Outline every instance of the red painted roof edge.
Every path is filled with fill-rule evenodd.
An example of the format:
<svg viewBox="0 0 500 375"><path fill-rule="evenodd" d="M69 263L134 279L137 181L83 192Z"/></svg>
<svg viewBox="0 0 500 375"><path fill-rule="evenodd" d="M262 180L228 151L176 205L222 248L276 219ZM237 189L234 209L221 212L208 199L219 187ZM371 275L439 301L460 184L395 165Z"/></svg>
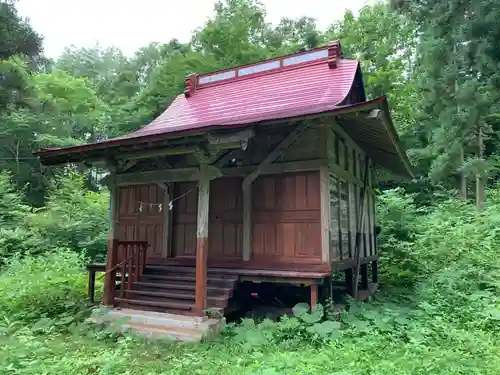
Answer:
<svg viewBox="0 0 500 375"><path fill-rule="evenodd" d="M230 128L240 128L252 125L263 125L271 123L282 122L309 117L316 117L331 114L341 114L346 111L369 109L375 104L380 103L387 100L385 96L381 96L372 100L354 104L336 107L330 110L278 119L265 120L260 122L244 124L237 124L235 125L227 124L223 126L213 125L192 129L181 130L176 132L147 135L139 136L131 138L124 138L114 139L98 142L61 148L47 148L34 152L33 155L41 157L52 155L61 155L82 152L99 149L104 149L112 147L118 147L124 145L131 145L143 142L152 141L164 138L168 138L205 132L209 130L215 130L219 128L227 129Z"/></svg>

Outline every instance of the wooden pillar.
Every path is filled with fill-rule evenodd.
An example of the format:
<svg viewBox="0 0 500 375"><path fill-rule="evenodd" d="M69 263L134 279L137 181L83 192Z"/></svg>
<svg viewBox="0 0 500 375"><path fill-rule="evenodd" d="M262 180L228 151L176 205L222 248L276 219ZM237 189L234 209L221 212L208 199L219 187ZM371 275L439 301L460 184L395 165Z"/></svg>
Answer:
<svg viewBox="0 0 500 375"><path fill-rule="evenodd" d="M96 272L94 269L90 269L88 273L89 273L88 288L88 296L92 304L93 302L94 304L95 294L95 282Z"/></svg>
<svg viewBox="0 0 500 375"><path fill-rule="evenodd" d="M372 282L376 284L378 283L378 260L374 260L373 262L372 260L371 266L372 278Z"/></svg>
<svg viewBox="0 0 500 375"><path fill-rule="evenodd" d="M349 268L345 270L345 282L346 288L349 294L351 294L351 296L354 296L355 293L354 288L355 290L354 273L353 268Z"/></svg>
<svg viewBox="0 0 500 375"><path fill-rule="evenodd" d="M108 272L115 267L118 259L118 189L116 183L116 174L112 170L112 181L109 185L110 195L109 213L110 219L108 237L108 244L106 264L106 272L104 280L104 286L102 304L109 306L113 306L115 297L116 285L116 271Z"/></svg>
<svg viewBox="0 0 500 375"><path fill-rule="evenodd" d="M198 186L198 202L197 225L196 263L196 282L195 305L195 313L200 316L203 316L206 305L207 266L208 246L209 203L210 181L208 174L208 165L203 162L200 166L200 172Z"/></svg>
<svg viewBox="0 0 500 375"><path fill-rule="evenodd" d="M360 265L361 281L361 289L365 289L364 290L368 289L368 265L367 263Z"/></svg>
<svg viewBox="0 0 500 375"><path fill-rule="evenodd" d="M318 285L314 284L311 284L310 289L310 298L311 312L314 312L316 309L318 302Z"/></svg>

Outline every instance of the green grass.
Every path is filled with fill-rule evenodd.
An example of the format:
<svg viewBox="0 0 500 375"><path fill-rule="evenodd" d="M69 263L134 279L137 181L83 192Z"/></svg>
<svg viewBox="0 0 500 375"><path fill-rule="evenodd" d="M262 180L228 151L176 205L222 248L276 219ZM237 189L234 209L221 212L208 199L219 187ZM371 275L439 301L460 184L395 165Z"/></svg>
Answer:
<svg viewBox="0 0 500 375"><path fill-rule="evenodd" d="M129 335L121 336L92 328L81 323L90 310L86 300L86 274L82 272L85 259L71 250L59 249L37 256L13 257L0 274L0 374L62 374L151 374L317 375L409 375L500 374L500 264L498 260L500 217L500 190L490 190L488 207L481 214L470 206L451 200L425 210L417 210L411 199L397 191L382 195L380 217L384 231L381 237L383 280L386 284L383 295L370 304L352 304L349 313L342 317L342 328L333 334L318 331L311 319L291 318L278 324L265 321L258 325L247 323L229 329L217 342L197 344L150 342Z"/></svg>
<svg viewBox="0 0 500 375"><path fill-rule="evenodd" d="M30 329L22 329L11 335L3 337L1 341L0 374L211 374L326 374L427 374L498 374L500 369L500 341L498 336L481 330L465 331L443 322L430 322L425 317L420 320L410 319L406 326L388 330L381 330L372 325L348 332L343 338L325 343L316 343L299 340L270 341L255 345L237 343L231 338L226 338L214 343L196 344L185 344L162 342L149 343L132 336L113 338L102 333L82 331L82 327L66 333L49 332L37 335ZM381 306L371 310L381 312L385 309Z"/></svg>

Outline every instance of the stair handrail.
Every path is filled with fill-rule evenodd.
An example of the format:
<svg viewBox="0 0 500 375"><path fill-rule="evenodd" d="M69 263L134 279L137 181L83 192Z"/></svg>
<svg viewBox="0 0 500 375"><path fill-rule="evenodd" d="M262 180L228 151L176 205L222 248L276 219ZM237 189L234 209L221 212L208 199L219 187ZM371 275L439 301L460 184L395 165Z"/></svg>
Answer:
<svg viewBox="0 0 500 375"><path fill-rule="evenodd" d="M151 246L150 245L147 241L138 241L134 240L132 241L117 241L117 246L124 245L137 245L142 246L146 249ZM106 272L98 278L98 280L105 277L105 276L114 271L130 260L131 260L134 254L133 253L130 257L124 260ZM139 248L139 251L141 251L141 248Z"/></svg>
<svg viewBox="0 0 500 375"><path fill-rule="evenodd" d="M132 282L137 281L144 271L146 260L146 254L147 248L151 245L146 241L139 241L135 240L129 241L122 241L114 240L112 246L111 251L112 257L109 259L110 253L108 249L108 259L112 264L114 259L116 259L119 248L123 245L124 256L127 258L115 265L105 272L101 277L105 277L105 304L110 305L114 305L115 293L115 284L117 269L122 268L121 275L121 297L123 298L126 290L132 288ZM127 257L129 248L131 252L130 256ZM126 278L128 282L128 288L125 282Z"/></svg>
<svg viewBox="0 0 500 375"><path fill-rule="evenodd" d="M118 264L116 265L108 271L107 271L99 277L97 278L99 279L103 278L109 274L110 273L116 270L123 265L129 261L134 255L133 253L132 255Z"/></svg>

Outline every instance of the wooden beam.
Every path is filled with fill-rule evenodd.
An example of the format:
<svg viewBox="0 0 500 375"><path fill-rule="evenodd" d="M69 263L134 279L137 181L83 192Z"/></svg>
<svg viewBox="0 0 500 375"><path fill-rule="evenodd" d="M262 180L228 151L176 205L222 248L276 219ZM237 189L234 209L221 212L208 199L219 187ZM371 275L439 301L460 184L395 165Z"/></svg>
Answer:
<svg viewBox="0 0 500 375"><path fill-rule="evenodd" d="M197 181L199 178L199 169L196 167L189 167L187 168L170 169L118 174L116 176L116 182L119 186L159 182ZM261 174L272 174L286 172L299 171L318 170L321 166L326 165L327 161L323 159L310 160L293 162L275 163L266 166L261 169ZM224 176L245 176L256 168L255 166L221 168L220 170L213 165L207 165L209 172L209 178L212 179ZM107 185L111 182L111 175L104 177L101 181L102 184Z"/></svg>
<svg viewBox="0 0 500 375"><path fill-rule="evenodd" d="M126 160L121 170L121 172L124 172L136 165L138 163L137 160Z"/></svg>
<svg viewBox="0 0 500 375"><path fill-rule="evenodd" d="M350 250L351 258L355 251L356 244L357 214L356 197L357 193L357 189L356 184L348 180L348 192L349 214L349 219L350 245ZM355 175L356 167L356 151L349 147L348 150L348 171L350 175L355 177L358 181L358 179Z"/></svg>
<svg viewBox="0 0 500 375"><path fill-rule="evenodd" d="M119 155L125 159L130 160L142 159L161 156L166 156L187 154L192 153L196 151L198 147L196 146L182 146L178 147L164 147L156 149L145 150L126 152L121 155Z"/></svg>
<svg viewBox="0 0 500 375"><path fill-rule="evenodd" d="M347 133L341 125L334 120L330 120L330 126L333 132L337 133L339 135L344 139L345 139L347 143L350 147L355 149L357 152L363 156L365 155L365 150L360 147Z"/></svg>
<svg viewBox="0 0 500 375"><path fill-rule="evenodd" d="M275 174L287 172L309 171L318 170L322 166L327 165L327 159L314 159L312 160L295 161L291 162L275 163L270 164L261 168L260 174ZM220 170L223 176L247 176L259 166L245 166L243 167L233 167L221 168Z"/></svg>
<svg viewBox="0 0 500 375"><path fill-rule="evenodd" d="M264 168L269 165L281 155L285 149L291 145L298 137L302 132L306 130L310 123L306 121L298 125L276 146L260 164L260 165L245 178L243 182L243 187L251 185L254 180L258 177L262 170Z"/></svg>
<svg viewBox="0 0 500 375"><path fill-rule="evenodd" d="M118 222L119 198L118 189L116 182L116 166L111 166L110 169L112 173L111 176L112 180L109 186L110 197L109 206L109 220L108 245L106 263L106 275L104 279L103 300L103 304L109 306L114 306L115 296L116 272L107 272L110 270L116 265L118 258L118 233L119 229Z"/></svg>
<svg viewBox="0 0 500 375"><path fill-rule="evenodd" d="M241 147L241 141L225 142L219 141L219 143L210 143L207 145L199 144L195 144L183 146L170 147L166 146L159 148L125 152L118 157L128 160L133 160L144 159L162 156L169 156L197 153L202 147L206 146L206 149L211 152L216 152L220 150L231 149L236 149Z"/></svg>
<svg viewBox="0 0 500 375"><path fill-rule="evenodd" d="M196 278L195 301L195 313L199 316L203 316L206 306L207 292L206 288L207 282L207 267L208 245L209 206L210 184L208 164L201 164L198 185L198 202L197 225L196 261Z"/></svg>
<svg viewBox="0 0 500 375"><path fill-rule="evenodd" d="M193 181L197 181L199 178L199 169L195 167L188 167L190 168L169 169L157 170L131 173L119 174L116 175L116 185L134 185L147 183ZM208 172L210 180L222 176L221 172L215 167L207 165ZM101 184L109 184L110 179L107 176L101 180Z"/></svg>
<svg viewBox="0 0 500 375"><path fill-rule="evenodd" d="M359 209L357 210L358 214L358 219L356 232L355 255L356 266L355 270L354 279L354 284L355 284L353 289L354 293L353 298L357 298L358 290L358 280L360 272L361 260L361 253L360 249L361 245L361 237L363 234L363 226L365 222L366 204L367 187L368 183L369 163L369 158L365 156L363 179L363 186L360 193Z"/></svg>
<svg viewBox="0 0 500 375"><path fill-rule="evenodd" d="M207 134L207 139L209 144L216 145L220 145L232 143L241 145L243 141L244 142L248 142L249 139L255 136L254 130L250 128L251 129L246 129L242 131L222 134Z"/></svg>

